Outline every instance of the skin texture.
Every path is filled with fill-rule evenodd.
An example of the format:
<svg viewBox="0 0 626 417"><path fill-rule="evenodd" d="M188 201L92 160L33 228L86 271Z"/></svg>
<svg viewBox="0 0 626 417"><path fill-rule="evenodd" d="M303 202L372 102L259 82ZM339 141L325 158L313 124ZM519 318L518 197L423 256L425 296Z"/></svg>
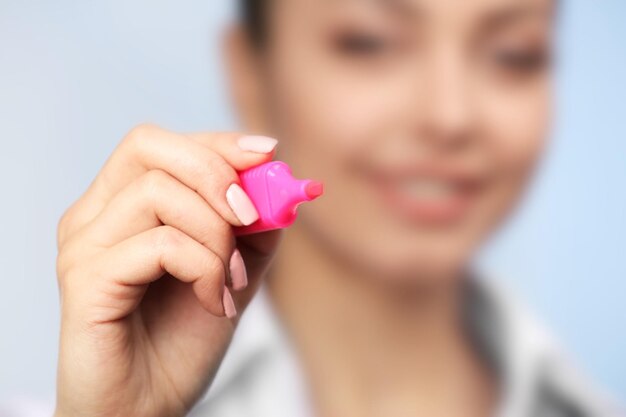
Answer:
<svg viewBox="0 0 626 417"><path fill-rule="evenodd" d="M282 138L277 156L291 165L296 176L320 179L327 185L322 199L301 208L298 223L287 232L270 274L269 288L273 301L301 357L319 416L385 415L480 416L492 411L497 383L464 336L460 323L460 288L464 270L474 251L509 211L520 196L541 151L549 124L551 99L549 62L552 2L548 0L420 0L386 0L274 0L268 14L268 39L263 50L254 49L240 27L228 33L226 49L234 99L246 131ZM280 233L267 233L235 240L230 226L242 225L224 197L228 186L237 180L234 172L269 160L275 155L246 151L237 146L238 134L177 134L152 126L141 126L128 133L85 194L64 215L59 225L58 274L62 305L62 324L58 379L57 416L183 416L212 381L238 321L225 318L223 298L234 245L242 252L250 285L239 293L230 288L240 315L252 297L277 248ZM417 200L398 191L398 184L426 179L451 184L454 191L435 204L422 194ZM462 194L463 204L450 203Z"/></svg>
<svg viewBox="0 0 626 417"><path fill-rule="evenodd" d="M269 160L273 154L244 151L237 147L237 134L204 134L180 135L152 126L138 126L123 140L86 193L69 209L60 221L58 233L59 256L57 268L62 306L62 320L56 416L183 416L198 399L214 375L232 335L236 321L224 317L223 295L229 274L229 262L235 246L232 226L242 225L227 204L225 196L228 186L238 180L234 169L243 169ZM237 245L247 264L249 285L238 294L231 288L238 311L242 311L250 300L277 244L279 233L270 232L238 240Z"/></svg>
<svg viewBox="0 0 626 417"><path fill-rule="evenodd" d="M543 0L521 2L508 0L454 1L368 1L317 2L276 0L269 25L271 31L264 62L268 83L264 98L271 104L270 133L283 140L278 156L292 164L301 175L324 180L330 186L327 197L303 211L302 222L325 244L372 275L414 280L415 272L455 276L477 244L491 231L517 200L542 149L550 117L550 79L545 67L507 65L498 55L511 52L521 57L548 54L550 29L551 2ZM384 204L372 188L371 176L392 172L399 167L421 170L461 171L481 185L465 214L459 220L437 225L409 220ZM349 47L350 42L373 46Z"/></svg>

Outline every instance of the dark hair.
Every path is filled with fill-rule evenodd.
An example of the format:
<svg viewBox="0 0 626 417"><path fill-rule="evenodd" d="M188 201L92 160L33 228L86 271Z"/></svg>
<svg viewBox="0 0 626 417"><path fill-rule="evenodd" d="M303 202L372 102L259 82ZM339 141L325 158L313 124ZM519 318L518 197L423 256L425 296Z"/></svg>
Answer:
<svg viewBox="0 0 626 417"><path fill-rule="evenodd" d="M240 17L249 36L253 43L258 46L263 45L265 38L265 16L267 5L265 0L239 0L239 11Z"/></svg>

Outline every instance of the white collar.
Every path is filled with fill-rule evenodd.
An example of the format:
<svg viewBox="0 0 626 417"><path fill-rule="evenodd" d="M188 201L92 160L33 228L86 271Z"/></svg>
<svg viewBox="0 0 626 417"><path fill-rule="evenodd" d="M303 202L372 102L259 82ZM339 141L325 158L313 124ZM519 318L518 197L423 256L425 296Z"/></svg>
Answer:
<svg viewBox="0 0 626 417"><path fill-rule="evenodd" d="M311 409L303 377L293 350L276 317L265 289L262 288L243 316L228 352L209 392L195 410L193 416L219 415L229 417L252 415L259 417L310 417ZM566 394L579 400L585 407L586 415L593 415L592 410L598 410L598 402L592 399L590 388L582 383L583 379L573 373L562 352L547 331L500 286L492 279L475 279L485 301L493 307L490 314L495 317L500 328L497 353L500 357L503 392L498 411L495 415L499 417L525 417L530 415L537 402L537 389L539 378L545 376L546 366L550 366L550 380L559 384Z"/></svg>

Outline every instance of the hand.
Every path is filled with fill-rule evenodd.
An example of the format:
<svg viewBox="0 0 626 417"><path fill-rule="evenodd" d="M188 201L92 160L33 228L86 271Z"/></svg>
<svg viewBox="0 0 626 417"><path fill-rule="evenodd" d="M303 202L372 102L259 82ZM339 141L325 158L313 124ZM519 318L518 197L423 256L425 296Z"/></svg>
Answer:
<svg viewBox="0 0 626 417"><path fill-rule="evenodd" d="M56 416L182 416L192 407L209 385L229 344L236 323L235 312L241 313L255 292L274 252L279 238L277 231L235 239L231 227L252 223L258 215L248 198L238 185L237 171L271 160L275 141L268 138L245 137L235 134L177 134L151 126L141 126L131 131L114 152L85 194L66 212L59 224L57 269L61 298L61 327Z"/></svg>

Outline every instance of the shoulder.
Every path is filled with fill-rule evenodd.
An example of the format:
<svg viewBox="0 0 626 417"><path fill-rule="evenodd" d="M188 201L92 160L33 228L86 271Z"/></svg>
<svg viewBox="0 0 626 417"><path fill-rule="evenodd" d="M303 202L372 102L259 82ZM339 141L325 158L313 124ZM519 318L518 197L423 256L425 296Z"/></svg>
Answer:
<svg viewBox="0 0 626 417"><path fill-rule="evenodd" d="M478 306L478 310L485 310L489 312L480 316L491 330L486 343L492 345L492 351L497 355L503 381L504 393L500 415L504 417L514 416L589 417L601 417L626 416L623 410L619 409L612 399L591 382L568 353L541 322L534 315L531 310L515 297L511 293L506 287L492 277L483 276L472 279L478 295L475 302L483 306Z"/></svg>

